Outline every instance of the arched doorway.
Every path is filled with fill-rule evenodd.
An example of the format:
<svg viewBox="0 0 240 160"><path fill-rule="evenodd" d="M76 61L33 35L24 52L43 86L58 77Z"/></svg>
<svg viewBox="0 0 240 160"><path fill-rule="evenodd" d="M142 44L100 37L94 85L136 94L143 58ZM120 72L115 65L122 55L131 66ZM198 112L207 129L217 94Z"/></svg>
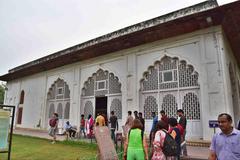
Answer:
<svg viewBox="0 0 240 160"><path fill-rule="evenodd" d="M187 118L188 122L187 127L188 133L187 137L202 138L202 127L200 117L200 110L199 93L200 87L198 83L198 72L196 72L193 66L188 64L185 60L180 60L176 57L172 58L173 57L164 56L161 60L156 62L152 67L151 65L145 73L144 71L143 77L140 82L141 86L140 91L141 100L140 104L146 120L151 120L151 112L156 112L159 114L160 110L165 110L165 111L169 117L177 117L177 109L183 109ZM148 121L150 126L151 122L152 121Z"/></svg>
<svg viewBox="0 0 240 160"><path fill-rule="evenodd" d="M82 89L81 102L81 114L84 114L86 119L90 113L94 118L98 112L99 112L103 113L109 116L110 112L110 111L114 110L119 120L121 121L122 117L122 101L121 84L119 81L118 77L116 77L113 73L109 73L109 71L105 71L101 69L99 69L99 70L90 77L89 77L87 81L85 81L84 86Z"/></svg>
<svg viewBox="0 0 240 160"><path fill-rule="evenodd" d="M70 92L69 87L65 81L59 78L51 85L51 86L48 91L47 96L47 105L46 122L45 126L49 128L48 124L49 120L54 112L58 113L59 117L59 124L58 126L60 130L61 133L64 126L64 123L69 120L70 116Z"/></svg>

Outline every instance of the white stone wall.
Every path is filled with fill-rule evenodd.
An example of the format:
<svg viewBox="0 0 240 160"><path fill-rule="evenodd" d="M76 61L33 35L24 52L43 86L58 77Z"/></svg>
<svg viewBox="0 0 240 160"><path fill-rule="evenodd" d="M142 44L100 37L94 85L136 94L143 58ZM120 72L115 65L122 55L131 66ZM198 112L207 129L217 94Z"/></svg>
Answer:
<svg viewBox="0 0 240 160"><path fill-rule="evenodd" d="M215 27L204 30L181 36L144 45L130 49L121 51L107 55L68 65L55 69L20 79L12 81L7 84L8 89L5 104L9 104L18 105L20 96L21 90L25 90L25 98L23 112L23 119L21 127L35 128L40 118L42 121L42 127L46 128L47 123L46 118L47 111L46 106L46 95L48 90L57 78L61 78L69 85L70 93L70 122L75 125L79 126L80 116L84 110L84 100L81 99L81 91L85 81L95 73L99 68L113 73L118 77L121 84L122 98L122 108L123 117L122 122L125 122L128 110L139 110L143 112L140 107L142 99L139 93L140 85L140 81L143 77L143 73L151 66L165 55L172 57L177 57L181 60L185 60L189 64L193 65L194 69L199 73L200 95L201 119L202 127L198 128L204 139L210 139L214 131L208 128L208 120L215 120L219 113L228 111L232 114L231 100L229 93L229 83L228 74L225 66L228 62L230 58L228 49L223 49L226 42L223 38L220 27ZM189 133L188 137L191 138L191 129L192 123L189 123L188 129ZM147 122L146 130L149 130L151 126L151 121ZM93 105L96 103L93 100Z"/></svg>
<svg viewBox="0 0 240 160"><path fill-rule="evenodd" d="M226 38L221 35L218 36L222 39L221 40L222 50L224 57L223 65L225 78L224 79L225 90L226 98L226 107L225 112L229 113L232 116L233 120L233 126L236 126L240 118L240 72L239 65L236 60L236 59L233 54L228 42ZM230 66L231 66L233 74L231 76L230 73ZM233 97L234 95L235 102L233 102ZM234 84L231 83L233 82Z"/></svg>

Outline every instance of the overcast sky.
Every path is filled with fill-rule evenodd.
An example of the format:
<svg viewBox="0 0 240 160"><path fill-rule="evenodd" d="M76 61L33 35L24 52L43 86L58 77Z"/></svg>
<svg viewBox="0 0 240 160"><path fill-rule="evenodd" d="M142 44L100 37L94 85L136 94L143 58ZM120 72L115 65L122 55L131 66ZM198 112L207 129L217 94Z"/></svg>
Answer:
<svg viewBox="0 0 240 160"><path fill-rule="evenodd" d="M8 70L36 59L64 49L122 28L143 21L186 7L204 1L202 0L0 0L0 75L6 74ZM236 0L218 0L219 6Z"/></svg>

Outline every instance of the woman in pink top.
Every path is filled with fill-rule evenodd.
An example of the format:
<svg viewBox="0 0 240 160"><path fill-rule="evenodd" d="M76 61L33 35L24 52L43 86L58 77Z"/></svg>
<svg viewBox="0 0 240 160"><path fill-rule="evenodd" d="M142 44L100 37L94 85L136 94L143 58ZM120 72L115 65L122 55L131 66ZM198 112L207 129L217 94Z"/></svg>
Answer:
<svg viewBox="0 0 240 160"><path fill-rule="evenodd" d="M172 160L175 158L173 157L166 157L163 152L162 150L167 130L165 130L165 126L166 126L165 122L164 122L160 120L160 122L159 120L156 126L156 128L157 132L156 130L155 137L153 143L153 151L152 160Z"/></svg>
<svg viewBox="0 0 240 160"><path fill-rule="evenodd" d="M89 114L88 119L86 123L86 129L88 138L91 138L93 133L93 129L94 121L91 114Z"/></svg>

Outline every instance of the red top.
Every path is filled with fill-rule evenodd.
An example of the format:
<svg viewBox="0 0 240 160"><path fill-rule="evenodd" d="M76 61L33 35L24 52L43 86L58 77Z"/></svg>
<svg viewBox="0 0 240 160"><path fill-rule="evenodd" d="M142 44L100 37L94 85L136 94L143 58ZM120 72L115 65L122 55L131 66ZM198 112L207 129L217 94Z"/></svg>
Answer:
<svg viewBox="0 0 240 160"><path fill-rule="evenodd" d="M169 117L168 119L167 115L163 115L161 118L162 121L165 122L165 127L164 127L167 131L168 129L168 123Z"/></svg>
<svg viewBox="0 0 240 160"><path fill-rule="evenodd" d="M80 125L83 127L85 126L85 119L81 119Z"/></svg>

